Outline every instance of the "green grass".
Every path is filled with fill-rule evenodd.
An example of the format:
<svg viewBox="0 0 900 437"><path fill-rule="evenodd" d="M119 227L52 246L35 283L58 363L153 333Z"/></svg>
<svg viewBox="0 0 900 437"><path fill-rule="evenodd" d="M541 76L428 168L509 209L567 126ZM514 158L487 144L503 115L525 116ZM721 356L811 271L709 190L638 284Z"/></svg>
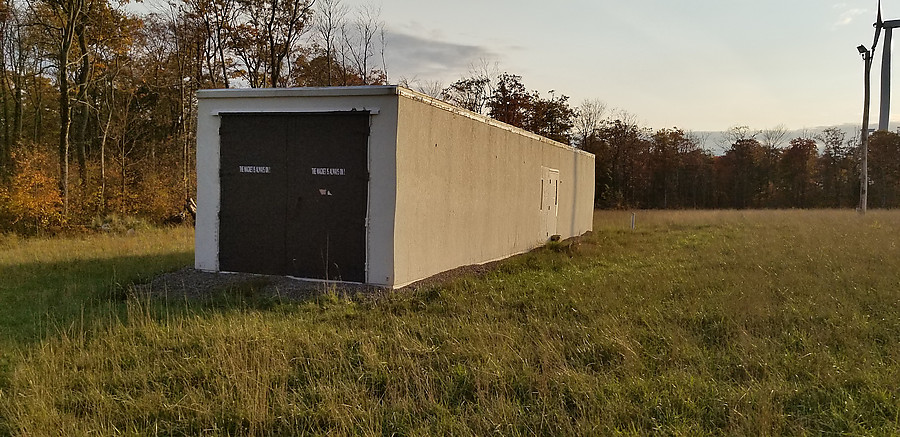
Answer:
<svg viewBox="0 0 900 437"><path fill-rule="evenodd" d="M338 289L306 302L256 305L252 299L226 305L194 304L192 311L166 311L159 302L127 301L121 321L65 331L37 340L26 330L12 336L20 344L0 405L8 432L17 434L252 435L280 434L483 435L646 435L897 435L900 431L900 212L874 211L864 217L841 211L729 211L721 212L637 212L637 229L630 230L630 213L597 212L594 233L575 247L556 245L511 259L483 278L465 277L445 286L378 297L345 298ZM89 269L89 263L71 271L70 279L94 276L98 297L115 289L111 275ZM23 303L3 289L3 312L20 305L36 311L40 303ZM62 255L57 262L36 262L46 266L70 264Z"/></svg>
<svg viewBox="0 0 900 437"><path fill-rule="evenodd" d="M193 234L191 228L174 228L163 230L149 230L127 234L99 234L70 238L21 239L11 235L0 235L0 389L5 385L14 358L21 347L29 348L49 335L94 324L96 320L113 318L125 312L127 287L161 272L174 269L191 263Z"/></svg>

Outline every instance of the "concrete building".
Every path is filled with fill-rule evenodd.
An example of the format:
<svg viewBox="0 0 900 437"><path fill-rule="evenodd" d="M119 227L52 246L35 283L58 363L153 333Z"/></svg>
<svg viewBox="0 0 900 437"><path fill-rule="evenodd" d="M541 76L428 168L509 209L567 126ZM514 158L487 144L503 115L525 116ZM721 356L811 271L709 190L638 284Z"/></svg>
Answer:
<svg viewBox="0 0 900 437"><path fill-rule="evenodd" d="M365 283L396 288L460 266L497 260L541 246L553 235L578 236L592 229L595 156L397 86L320 88L203 90L198 93L197 171L198 175L195 268L206 271L234 271L292 276L301 278Z"/></svg>

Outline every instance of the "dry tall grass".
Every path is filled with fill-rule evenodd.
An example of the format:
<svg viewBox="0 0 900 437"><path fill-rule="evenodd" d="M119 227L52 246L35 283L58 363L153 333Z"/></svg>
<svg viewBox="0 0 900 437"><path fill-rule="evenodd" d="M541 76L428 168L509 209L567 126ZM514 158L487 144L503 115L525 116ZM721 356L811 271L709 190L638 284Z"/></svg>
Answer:
<svg viewBox="0 0 900 437"><path fill-rule="evenodd" d="M445 286L375 298L342 299L338 290L304 303L196 307L192 313L167 316L153 304L131 302L124 322L48 340L21 356L0 404L10 432L32 435L74 434L255 435L279 434L390 435L476 434L529 435L587 435L628 434L721 435L820 434L894 435L900 432L900 248L900 212L873 212L865 217L842 211L729 211L721 212L637 212L635 230L630 230L631 213L598 212L594 232L572 251L558 245L512 259L484 278L464 278Z"/></svg>
<svg viewBox="0 0 900 437"><path fill-rule="evenodd" d="M108 319L124 313L125 307L124 297L128 284L189 263L192 257L192 230L188 228L146 229L145 230L62 238L36 238L24 239L11 234L0 234L0 389L4 386L18 348L29 347L49 334L53 335L60 330L83 329L77 325L93 325L92 319Z"/></svg>

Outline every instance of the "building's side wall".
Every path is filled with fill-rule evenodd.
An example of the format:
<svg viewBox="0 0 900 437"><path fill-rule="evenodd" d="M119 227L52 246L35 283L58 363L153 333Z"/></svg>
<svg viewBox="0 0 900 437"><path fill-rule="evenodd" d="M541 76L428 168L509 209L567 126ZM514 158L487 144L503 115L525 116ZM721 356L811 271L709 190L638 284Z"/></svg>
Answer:
<svg viewBox="0 0 900 437"><path fill-rule="evenodd" d="M559 169L560 187L557 234L565 238L591 231L594 182L594 156L490 120L405 91L399 101L397 149L397 199L394 251L395 286L400 286L460 266L488 262L532 249L547 240L541 233L541 166Z"/></svg>
<svg viewBox="0 0 900 437"><path fill-rule="evenodd" d="M397 128L397 96L392 94L364 96L311 96L283 91L239 90L229 93L219 90L198 94L197 173L197 202L198 208L195 235L195 268L206 271L218 271L218 240L220 197L219 172L219 142L220 112L324 112L358 110L376 110L378 114L372 115L369 143L369 190L367 252L367 283L389 285L394 283L392 263L396 180L395 151Z"/></svg>
<svg viewBox="0 0 900 437"><path fill-rule="evenodd" d="M595 170L594 155L582 152L575 152L569 148L564 148L558 145L542 141L543 159L543 166L558 169L560 173L560 188L557 227L557 233L564 238L581 235L592 230L594 206Z"/></svg>

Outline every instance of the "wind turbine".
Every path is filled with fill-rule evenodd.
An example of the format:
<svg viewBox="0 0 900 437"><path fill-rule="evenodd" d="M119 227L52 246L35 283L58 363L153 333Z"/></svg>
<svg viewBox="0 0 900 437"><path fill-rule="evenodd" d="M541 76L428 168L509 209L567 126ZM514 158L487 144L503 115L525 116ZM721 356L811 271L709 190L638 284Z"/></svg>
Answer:
<svg viewBox="0 0 900 437"><path fill-rule="evenodd" d="M883 29L885 33L885 37L881 63L881 89L880 102L881 100L878 130L887 131L890 117L891 68L891 53L892 29L900 27L900 20L892 20L882 21L881 1L879 0L877 15L875 26L875 37L872 49L873 55L877 45L880 34Z"/></svg>
<svg viewBox="0 0 900 437"><path fill-rule="evenodd" d="M861 45L857 48L865 63L864 88L864 103L860 147L862 151L860 182L860 195L859 212L865 215L867 208L868 180L867 156L868 152L870 87L870 75L873 58L882 30L885 30L885 41L883 50L881 86L881 104L878 130L888 130L890 110L891 48L892 30L900 26L900 20L882 21L881 0L878 1L874 40L871 49Z"/></svg>
<svg viewBox="0 0 900 437"><path fill-rule="evenodd" d="M869 126L870 92L870 84L871 68L874 55L881 32L886 27L882 19L881 8L881 0L878 0L878 9L876 18L874 39L871 50L864 45L856 47L864 61L864 102L860 146L862 152L860 182L860 199L858 211L862 214L866 214L867 206L867 199L868 177L867 165ZM882 99L881 114L879 122L879 129L886 130L889 116L890 78L890 41L893 27L889 27L887 33L884 54L885 59L882 60ZM883 80L886 75L887 81Z"/></svg>

